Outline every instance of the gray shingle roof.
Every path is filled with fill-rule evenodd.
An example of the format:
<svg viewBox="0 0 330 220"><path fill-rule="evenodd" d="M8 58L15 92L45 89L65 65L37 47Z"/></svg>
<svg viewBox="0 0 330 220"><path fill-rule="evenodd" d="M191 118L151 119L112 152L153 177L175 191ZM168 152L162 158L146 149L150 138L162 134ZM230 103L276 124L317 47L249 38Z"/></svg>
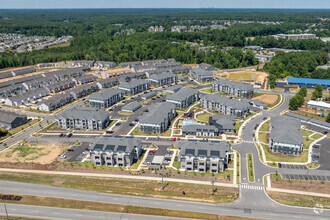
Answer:
<svg viewBox="0 0 330 220"><path fill-rule="evenodd" d="M5 110L0 110L0 122L9 123L9 124L13 122L17 117L23 118L27 117L24 115L20 115L14 112L4 111Z"/></svg>
<svg viewBox="0 0 330 220"><path fill-rule="evenodd" d="M211 76L209 77L213 76L213 73L204 69L199 68L196 68L192 69L189 71L196 75L204 77L207 76Z"/></svg>
<svg viewBox="0 0 330 220"><path fill-rule="evenodd" d="M212 83L215 84L231 87L229 88L235 88L241 90L253 90L253 86L251 84L245 83L241 83L225 79L220 79L217 81Z"/></svg>
<svg viewBox="0 0 330 220"><path fill-rule="evenodd" d="M271 130L270 137L274 142L285 143L301 145L304 142L304 138L300 130L301 124L301 122L295 119L291 118L287 116L276 116L271 118Z"/></svg>
<svg viewBox="0 0 330 220"><path fill-rule="evenodd" d="M168 115L171 111L176 109L176 108L175 104L171 103L161 102L163 103L156 103L152 104L149 108L149 112L144 113L141 117L140 115L140 123L146 123L159 124L163 122L164 122L164 120L168 118Z"/></svg>
<svg viewBox="0 0 330 220"><path fill-rule="evenodd" d="M90 95L89 100L105 100L113 96L120 94L122 94L122 91L118 89L112 88L108 89L104 89L102 90L98 93L94 93Z"/></svg>
<svg viewBox="0 0 330 220"><path fill-rule="evenodd" d="M140 102L134 101L132 102L131 102L122 107L122 110L127 111L134 111L139 108L143 106L139 103Z"/></svg>
<svg viewBox="0 0 330 220"><path fill-rule="evenodd" d="M230 151L230 147L231 148L229 143L224 141L206 141L183 141L179 142L178 147L180 150L180 155L186 155L199 156L203 153L200 151L204 151L203 154L207 153L204 156L210 157L212 155L220 157L225 157L226 153Z"/></svg>
<svg viewBox="0 0 330 220"><path fill-rule="evenodd" d="M109 118L109 114L106 111L98 109L85 107L75 107L75 108L67 110L60 114L59 117L77 119L93 119L99 121L103 121Z"/></svg>
<svg viewBox="0 0 330 220"><path fill-rule="evenodd" d="M307 117L296 114L289 112L285 115L289 117L290 117L303 121L308 121L311 120Z"/></svg>
<svg viewBox="0 0 330 220"><path fill-rule="evenodd" d="M193 95L194 95L198 94L198 90L192 89L193 88L184 87L182 88L175 93L173 94L169 94L166 96L166 100L182 101Z"/></svg>
<svg viewBox="0 0 330 220"><path fill-rule="evenodd" d="M128 89L136 87L144 84L148 84L149 82L145 80L139 79L133 79L129 82L121 82L119 86L119 87L123 88L127 88Z"/></svg>
<svg viewBox="0 0 330 220"><path fill-rule="evenodd" d="M155 74L151 74L149 77L149 79L158 81L164 79L175 77L176 77L176 75L170 72L161 72L163 73Z"/></svg>
<svg viewBox="0 0 330 220"><path fill-rule="evenodd" d="M141 144L141 140L140 140L136 138L124 138L110 137L100 136L93 142L90 148L93 152L93 150L107 152L111 152L123 151L127 153L131 153L134 149L134 147L138 146Z"/></svg>
<svg viewBox="0 0 330 220"><path fill-rule="evenodd" d="M235 116L231 115L212 115L209 119L209 121L214 120L215 120L216 124L220 125L222 130L235 130Z"/></svg>
<svg viewBox="0 0 330 220"><path fill-rule="evenodd" d="M201 100L207 100L211 102L214 102L222 104L226 106L230 106L233 108L237 109L241 109L250 108L250 103L249 105L250 100L244 99L240 100L240 101L236 99L230 99L226 96L225 96L218 94L209 94L202 97Z"/></svg>

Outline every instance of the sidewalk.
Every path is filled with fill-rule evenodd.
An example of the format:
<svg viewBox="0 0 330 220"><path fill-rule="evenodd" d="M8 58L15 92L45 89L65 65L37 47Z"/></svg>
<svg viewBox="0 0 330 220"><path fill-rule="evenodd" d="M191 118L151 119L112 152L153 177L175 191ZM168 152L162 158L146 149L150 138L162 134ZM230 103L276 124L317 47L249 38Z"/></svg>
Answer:
<svg viewBox="0 0 330 220"><path fill-rule="evenodd" d="M287 193L303 195L313 196L324 197L330 198L330 194L316 193L312 192L300 191L284 189L274 188L268 188L265 190L269 191L278 192Z"/></svg>
<svg viewBox="0 0 330 220"><path fill-rule="evenodd" d="M113 178L132 179L147 180L158 181L162 181L162 177L158 177L138 176L125 175L111 174L87 173L74 172L54 171L32 170L16 169L4 168L0 168L0 171L5 172L26 173L43 174L64 175L77 176L98 177ZM168 178L164 178L164 181L173 182L185 183L203 185L212 185L211 181L204 181L192 180L182 179ZM236 188L239 186L234 184L224 183L215 182L214 185L216 186L231 187Z"/></svg>

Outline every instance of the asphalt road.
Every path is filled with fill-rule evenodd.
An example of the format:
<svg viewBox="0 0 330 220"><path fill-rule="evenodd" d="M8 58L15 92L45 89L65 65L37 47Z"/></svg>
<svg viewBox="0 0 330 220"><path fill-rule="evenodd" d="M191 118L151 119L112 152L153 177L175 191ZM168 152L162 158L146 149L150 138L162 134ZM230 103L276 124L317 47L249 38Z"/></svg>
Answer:
<svg viewBox="0 0 330 220"><path fill-rule="evenodd" d="M263 197L264 192L260 190L246 190L242 191L242 197L237 201L233 203L223 205L219 204L213 204L164 199L157 199L144 197L117 195L70 189L51 186L26 183L0 181L0 192L10 194L20 194L70 199L117 204L130 205L148 207L160 208L176 210L200 212L205 213L228 215L236 216L260 218L273 219L304 219L308 220L313 219L330 219L330 210L324 210L319 214L315 213L313 209L305 208L283 206L273 202L267 197ZM61 209L60 212L65 217L74 215L76 214L76 210ZM95 216L102 216L104 212L93 212ZM258 199L253 199L257 196Z"/></svg>

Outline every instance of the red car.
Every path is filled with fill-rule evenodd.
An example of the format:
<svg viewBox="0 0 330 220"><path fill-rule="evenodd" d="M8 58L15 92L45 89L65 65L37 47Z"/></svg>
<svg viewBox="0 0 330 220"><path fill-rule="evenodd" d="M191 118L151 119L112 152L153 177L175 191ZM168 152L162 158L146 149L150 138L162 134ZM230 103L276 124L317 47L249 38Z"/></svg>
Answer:
<svg viewBox="0 0 330 220"><path fill-rule="evenodd" d="M155 154L156 152L156 150L151 150L150 149L149 154Z"/></svg>

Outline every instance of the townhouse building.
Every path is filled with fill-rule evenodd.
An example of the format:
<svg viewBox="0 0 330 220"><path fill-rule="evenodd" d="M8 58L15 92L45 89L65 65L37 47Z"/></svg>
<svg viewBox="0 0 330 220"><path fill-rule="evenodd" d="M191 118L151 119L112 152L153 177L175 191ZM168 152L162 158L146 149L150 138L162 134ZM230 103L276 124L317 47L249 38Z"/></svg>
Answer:
<svg viewBox="0 0 330 220"><path fill-rule="evenodd" d="M10 97L7 97L5 100L5 104L11 106L20 106L36 100L46 96L49 95L49 90L48 90L45 88L40 88L35 90L34 90L18 95Z"/></svg>
<svg viewBox="0 0 330 220"><path fill-rule="evenodd" d="M238 97L247 98L252 97L254 93L254 89L252 85L247 83L241 83L225 79L219 79L219 80L212 83L212 89L219 92L231 95Z"/></svg>
<svg viewBox="0 0 330 220"><path fill-rule="evenodd" d="M106 111L92 108L84 107L75 107L75 108L67 110L59 114L56 118L56 123L57 127L64 129L68 129L89 130L100 130L104 129L110 124L109 115Z"/></svg>
<svg viewBox="0 0 330 220"><path fill-rule="evenodd" d="M245 117L249 115L250 113L250 107L249 100L242 99L242 100L233 99L229 99L228 97L220 95L221 94L210 94L202 97L201 98L200 103L201 107L227 115L233 115L237 117Z"/></svg>
<svg viewBox="0 0 330 220"><path fill-rule="evenodd" d="M287 116L275 116L270 119L270 125L269 146L270 150L274 153L295 156L299 156L303 150L303 146L304 138L301 131L300 132L301 123L300 121Z"/></svg>
<svg viewBox="0 0 330 220"><path fill-rule="evenodd" d="M218 173L224 171L228 163L228 153L231 149L230 143L222 141L207 141L185 140L187 141L182 141L178 143L178 157L180 161L180 171L197 172L203 172Z"/></svg>
<svg viewBox="0 0 330 220"><path fill-rule="evenodd" d="M191 88L185 87L184 87L180 89L175 93L173 94L168 94L166 97L166 102L167 102L175 104L177 109L181 109L189 107L192 104L199 100L199 91Z"/></svg>
<svg viewBox="0 0 330 220"><path fill-rule="evenodd" d="M176 105L172 103L160 102L162 103L156 103L152 104L149 108L149 112L145 112L144 114L139 117L139 128L141 132L148 133L157 133L159 134L166 131L171 123L171 122L176 116L177 115L176 110Z"/></svg>
<svg viewBox="0 0 330 220"><path fill-rule="evenodd" d="M0 128L9 129L7 130L12 129L27 123L28 121L27 116L25 115L21 115L14 112L4 111L5 110L0 110Z"/></svg>
<svg viewBox="0 0 330 220"><path fill-rule="evenodd" d="M200 124L202 125L184 125L182 128L182 135L194 136L203 137L214 137L219 135L219 131L216 126L212 125L206 125Z"/></svg>
<svg viewBox="0 0 330 220"><path fill-rule="evenodd" d="M133 79L129 82L121 82L118 87L121 90L127 95L134 95L136 94L144 91L150 89L150 82L145 80L139 79Z"/></svg>
<svg viewBox="0 0 330 220"><path fill-rule="evenodd" d="M74 99L78 99L88 95L99 90L99 88L98 86L95 82L91 84L86 84L79 86L76 87L69 90L68 90L70 93L74 98Z"/></svg>
<svg viewBox="0 0 330 220"><path fill-rule="evenodd" d="M204 69L199 68L195 68L190 70L190 76L196 80L202 82L209 82L214 80L214 78L213 73Z"/></svg>
<svg viewBox="0 0 330 220"><path fill-rule="evenodd" d="M117 78L105 78L107 79L102 79L97 81L96 83L99 88L100 89L109 88L118 84L119 82Z"/></svg>
<svg viewBox="0 0 330 220"><path fill-rule="evenodd" d="M209 125L213 125L214 126L218 129L219 133L235 133L236 131L236 129L235 124L236 124L235 120L235 116L231 115L211 115L213 116L209 117Z"/></svg>
<svg viewBox="0 0 330 220"><path fill-rule="evenodd" d="M63 94L59 94L49 97L48 99L44 100L37 105L38 110L43 111L50 112L55 110L61 107L67 105L65 104L71 103L74 99L72 95L68 93L61 93Z"/></svg>
<svg viewBox="0 0 330 220"><path fill-rule="evenodd" d="M131 166L134 160L138 160L141 155L142 151L142 147L141 140L134 138L122 138L114 137L100 136L93 142L90 148L90 154L91 162L97 166L102 166L102 165L114 167L127 167Z"/></svg>
<svg viewBox="0 0 330 220"><path fill-rule="evenodd" d="M109 89L104 89L99 92L100 93L95 93L91 94L88 100L89 103L91 107L103 108L107 108L120 101L123 100L123 94L122 90L111 88Z"/></svg>

